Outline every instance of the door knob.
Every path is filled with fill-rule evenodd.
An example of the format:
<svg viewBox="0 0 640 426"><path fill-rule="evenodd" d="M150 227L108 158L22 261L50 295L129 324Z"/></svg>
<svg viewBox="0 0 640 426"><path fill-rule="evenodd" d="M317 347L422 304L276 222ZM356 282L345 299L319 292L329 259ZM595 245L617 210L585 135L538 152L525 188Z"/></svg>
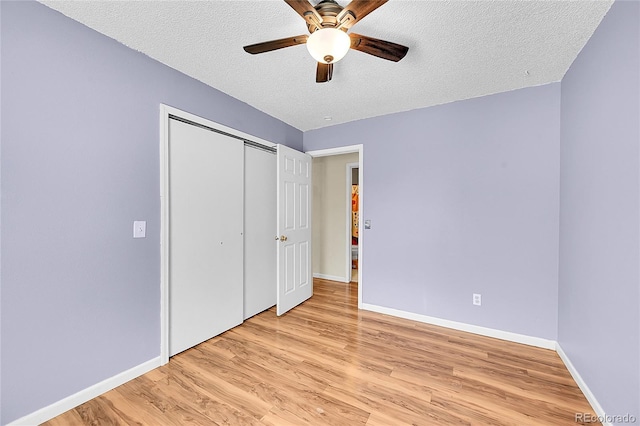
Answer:
<svg viewBox="0 0 640 426"><path fill-rule="evenodd" d="M279 239L282 243L283 242L287 241L288 238L286 238L288 237L283 235L279 237ZM277 237L276 239L278 239Z"/></svg>

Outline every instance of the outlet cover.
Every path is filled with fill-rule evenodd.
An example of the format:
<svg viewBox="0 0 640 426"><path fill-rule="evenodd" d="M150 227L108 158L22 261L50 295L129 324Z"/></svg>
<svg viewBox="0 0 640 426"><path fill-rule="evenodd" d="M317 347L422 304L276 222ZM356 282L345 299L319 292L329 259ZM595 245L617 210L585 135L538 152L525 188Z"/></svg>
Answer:
<svg viewBox="0 0 640 426"><path fill-rule="evenodd" d="M481 294L473 294L473 305L481 306Z"/></svg>

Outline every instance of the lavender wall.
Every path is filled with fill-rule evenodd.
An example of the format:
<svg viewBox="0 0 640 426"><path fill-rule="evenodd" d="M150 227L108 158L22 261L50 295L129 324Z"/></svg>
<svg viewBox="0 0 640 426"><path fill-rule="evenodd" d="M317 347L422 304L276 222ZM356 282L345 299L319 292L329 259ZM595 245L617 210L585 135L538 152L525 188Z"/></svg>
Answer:
<svg viewBox="0 0 640 426"><path fill-rule="evenodd" d="M36 2L1 2L2 121L1 138L2 249L1 288L2 384L2 425L160 355L159 152L159 103L165 103L254 135L301 149L303 133L285 124L87 28ZM147 239L132 239L132 220L147 220Z"/></svg>
<svg viewBox="0 0 640 426"><path fill-rule="evenodd" d="M364 209L362 220L371 219L373 228L366 231L363 265L363 302L420 314L554 340L557 334L560 84L552 84L380 117L304 132L304 150L312 150L363 143L364 147ZM482 307L472 306L472 293L482 293Z"/></svg>
<svg viewBox="0 0 640 426"><path fill-rule="evenodd" d="M616 1L562 81L561 134L561 187L559 303L559 343L609 416L633 413L640 420L640 349L639 345L640 323L640 246L640 185L640 3Z"/></svg>

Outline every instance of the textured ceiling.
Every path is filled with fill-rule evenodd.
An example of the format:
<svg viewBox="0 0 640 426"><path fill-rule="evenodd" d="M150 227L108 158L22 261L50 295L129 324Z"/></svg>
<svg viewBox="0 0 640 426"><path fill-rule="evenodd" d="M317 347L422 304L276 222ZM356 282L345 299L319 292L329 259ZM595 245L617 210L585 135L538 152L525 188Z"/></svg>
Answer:
<svg viewBox="0 0 640 426"><path fill-rule="evenodd" d="M315 63L303 45L257 55L246 54L243 45L308 33L304 20L282 0L217 1L42 1L46 5L165 64L253 106L303 131L355 120L559 81L611 6L612 1L534 1L519 0L501 1L421 1L391 0L356 24L353 32L402 44L410 47L407 56L397 64L353 50L335 66L332 82L315 84ZM347 0L337 0L345 7Z"/></svg>

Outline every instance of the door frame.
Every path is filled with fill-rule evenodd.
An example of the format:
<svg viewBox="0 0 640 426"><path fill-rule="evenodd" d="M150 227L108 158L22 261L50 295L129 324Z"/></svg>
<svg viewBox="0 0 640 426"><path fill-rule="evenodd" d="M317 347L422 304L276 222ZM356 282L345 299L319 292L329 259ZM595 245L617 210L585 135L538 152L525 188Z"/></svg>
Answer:
<svg viewBox="0 0 640 426"><path fill-rule="evenodd" d="M358 309L362 309L363 278L363 268L364 264L363 260L364 244L365 239L363 231L364 227L363 212L364 189L363 168L364 144L353 145L317 150L306 151L304 152L314 158L352 153L358 153L358 165L359 171L358 175L359 183L359 204L358 209L360 218L358 228L359 239L358 250L358 261L359 265L358 272ZM350 249L351 245L349 240L349 260L350 258ZM351 193L349 189L349 198Z"/></svg>
<svg viewBox="0 0 640 426"><path fill-rule="evenodd" d="M274 148L276 144L249 134L234 129L204 118L164 104L160 104L159 113L160 133L159 143L160 163L160 203L161 207L160 228L160 255L161 259L160 270L160 366L169 363L169 237L169 224L170 220L169 205L169 119L173 117L191 122L193 125L206 127L214 131L222 132L239 139L238 143L244 143L240 139L268 147Z"/></svg>
<svg viewBox="0 0 640 426"><path fill-rule="evenodd" d="M352 168L359 168L359 163L355 162L346 164L346 183L347 187L346 208L347 224L346 231L347 237L346 252L347 250L346 263L347 281L351 282L352 266L352 223L353 219L352 210L352 189L353 183Z"/></svg>

